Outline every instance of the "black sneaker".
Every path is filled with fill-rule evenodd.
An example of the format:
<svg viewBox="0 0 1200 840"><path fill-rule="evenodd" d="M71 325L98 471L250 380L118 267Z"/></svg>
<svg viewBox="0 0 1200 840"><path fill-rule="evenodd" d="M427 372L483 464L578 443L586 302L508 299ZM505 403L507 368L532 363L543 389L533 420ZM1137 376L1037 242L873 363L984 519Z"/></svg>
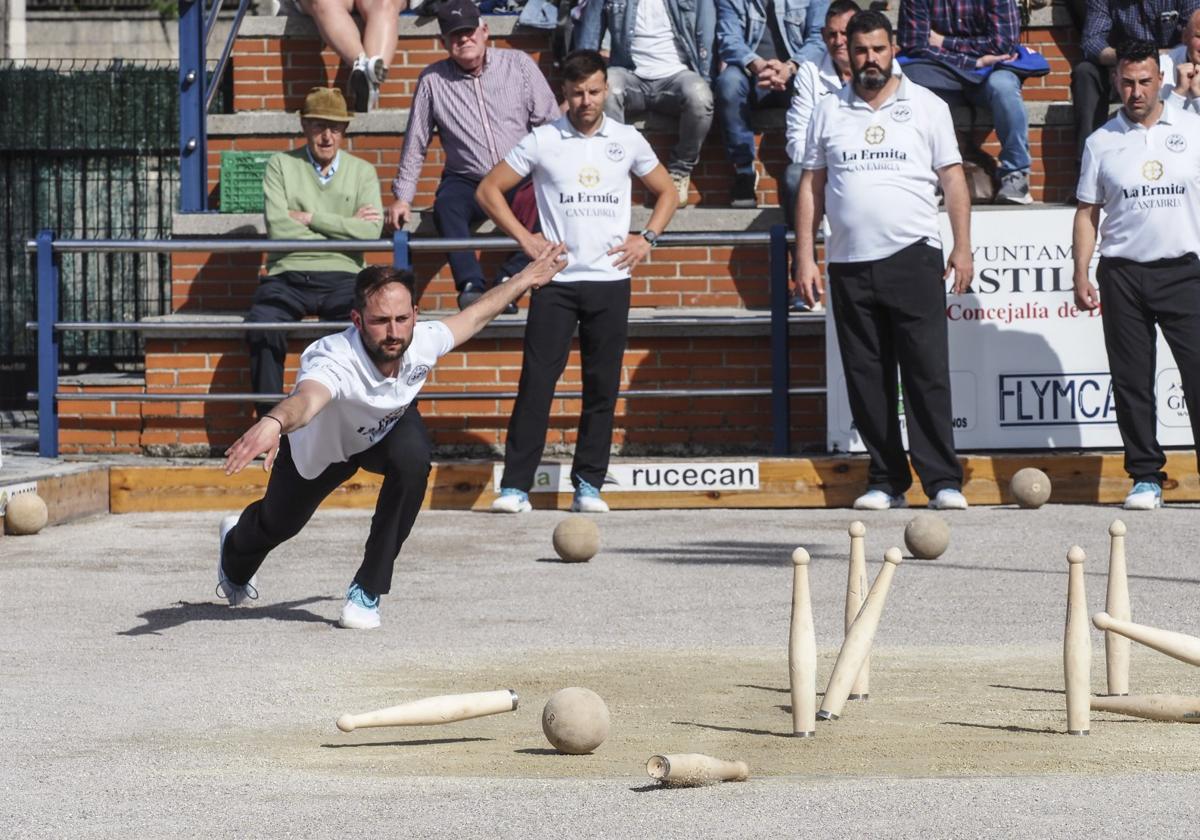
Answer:
<svg viewBox="0 0 1200 840"><path fill-rule="evenodd" d="M365 56L355 60L348 81L348 89L349 97L352 101L355 112L360 113L367 113L370 107L373 88L369 77L368 63Z"/></svg>
<svg viewBox="0 0 1200 840"><path fill-rule="evenodd" d="M457 297L457 301L460 311L466 308L483 296L484 292L479 286L473 284L464 287Z"/></svg>
<svg viewBox="0 0 1200 840"><path fill-rule="evenodd" d="M748 173L735 173L732 194L731 206L735 208L752 209L757 207L757 200L756 189L758 181L758 174L756 170Z"/></svg>

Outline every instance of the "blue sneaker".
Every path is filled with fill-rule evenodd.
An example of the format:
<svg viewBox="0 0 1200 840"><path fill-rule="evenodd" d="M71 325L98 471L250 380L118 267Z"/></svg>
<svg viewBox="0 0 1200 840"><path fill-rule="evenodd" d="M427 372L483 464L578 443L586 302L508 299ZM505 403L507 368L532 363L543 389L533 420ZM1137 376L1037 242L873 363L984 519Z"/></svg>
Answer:
<svg viewBox="0 0 1200 840"><path fill-rule="evenodd" d="M532 511L532 506L528 498L528 493L522 490L514 488L501 488L500 493L491 505L491 512L516 514Z"/></svg>
<svg viewBox="0 0 1200 840"><path fill-rule="evenodd" d="M584 480L579 479L571 507L571 512L594 513L607 513L611 508L603 501L599 490Z"/></svg>
<svg viewBox="0 0 1200 840"><path fill-rule="evenodd" d="M1140 481L1135 483L1123 503L1123 508L1127 510L1152 510L1162 506L1162 489L1159 483L1151 481Z"/></svg>
<svg viewBox="0 0 1200 840"><path fill-rule="evenodd" d="M349 629L371 629L379 627L381 623L379 607L380 600L379 596L371 596L356 583L352 582L347 592L347 599L338 622L341 627Z"/></svg>

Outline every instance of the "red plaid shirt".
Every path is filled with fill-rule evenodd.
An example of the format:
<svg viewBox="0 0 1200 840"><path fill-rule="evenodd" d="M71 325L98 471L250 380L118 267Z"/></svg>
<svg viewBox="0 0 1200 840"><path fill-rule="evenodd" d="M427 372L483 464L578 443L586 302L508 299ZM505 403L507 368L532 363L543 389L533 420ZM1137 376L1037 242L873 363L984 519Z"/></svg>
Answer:
<svg viewBox="0 0 1200 840"><path fill-rule="evenodd" d="M905 56L934 60L964 70L973 70L979 57L986 55L1005 55L1015 51L1019 43L1020 24L1017 0L901 0L897 35L900 48ZM945 37L941 48L929 45L929 34L932 29Z"/></svg>

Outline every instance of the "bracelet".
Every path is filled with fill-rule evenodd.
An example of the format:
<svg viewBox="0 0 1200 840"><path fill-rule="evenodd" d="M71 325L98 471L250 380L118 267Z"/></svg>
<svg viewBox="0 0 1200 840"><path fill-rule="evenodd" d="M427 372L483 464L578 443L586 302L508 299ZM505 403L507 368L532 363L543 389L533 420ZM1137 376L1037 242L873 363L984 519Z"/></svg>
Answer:
<svg viewBox="0 0 1200 840"><path fill-rule="evenodd" d="M268 413L269 414L264 414L262 418L271 419L278 423L280 427L280 432L279 430L280 437L284 432L284 425L280 419Z"/></svg>

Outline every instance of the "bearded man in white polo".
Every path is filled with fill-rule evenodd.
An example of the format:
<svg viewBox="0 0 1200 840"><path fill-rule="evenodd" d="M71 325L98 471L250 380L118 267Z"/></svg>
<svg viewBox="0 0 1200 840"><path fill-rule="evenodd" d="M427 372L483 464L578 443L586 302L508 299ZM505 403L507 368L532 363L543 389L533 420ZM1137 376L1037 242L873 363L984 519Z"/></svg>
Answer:
<svg viewBox="0 0 1200 840"><path fill-rule="evenodd" d="M903 444L897 406L897 365L902 383L912 464L934 509L965 509L968 503L961 492L962 470L954 449L945 306L946 282L952 275L955 294L968 289L974 271L969 237L970 202L950 112L943 100L892 71L896 52L890 21L878 11L857 12L847 27L853 82L821 101L812 117L797 204L796 285L811 306L825 287L813 250L817 227L826 214L831 232L825 243L831 302L853 419L869 455L868 490L854 502L855 509L874 510L903 507L912 479ZM943 189L954 241L947 265L943 263L936 189Z"/></svg>

